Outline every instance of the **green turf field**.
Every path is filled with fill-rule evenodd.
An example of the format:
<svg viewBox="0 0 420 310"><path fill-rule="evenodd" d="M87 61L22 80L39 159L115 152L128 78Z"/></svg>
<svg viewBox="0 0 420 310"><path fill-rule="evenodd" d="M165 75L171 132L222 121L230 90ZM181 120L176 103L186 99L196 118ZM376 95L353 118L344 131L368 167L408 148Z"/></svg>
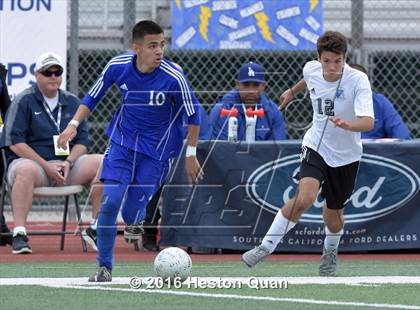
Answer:
<svg viewBox="0 0 420 310"><path fill-rule="evenodd" d="M225 310L232 309L371 309L420 309L420 261L346 261L340 262L339 276L330 281L341 281L347 284L314 284L320 281L329 282L326 278L317 277L318 264L313 262L265 262L250 270L239 262L222 262L193 263L193 277L240 277L245 282L251 277L272 277L287 284L287 288L257 289L244 285L240 288L223 289L179 288L147 289L143 286L139 289L131 289L128 283L130 277L154 277L152 263L120 263L115 266L113 272L115 283L111 285L87 285L87 277L92 271L92 264L82 263L0 264L0 309L221 309ZM390 281L395 284L383 284Z"/></svg>

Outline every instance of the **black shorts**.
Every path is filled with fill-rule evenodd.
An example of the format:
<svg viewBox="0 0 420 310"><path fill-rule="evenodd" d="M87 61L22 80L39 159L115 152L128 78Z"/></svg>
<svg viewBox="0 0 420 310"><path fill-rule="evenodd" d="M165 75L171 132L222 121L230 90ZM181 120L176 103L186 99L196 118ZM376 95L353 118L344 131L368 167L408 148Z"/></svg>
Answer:
<svg viewBox="0 0 420 310"><path fill-rule="evenodd" d="M322 198L326 199L328 209L340 209L344 208L344 204L350 197L354 189L359 165L359 161L354 162L343 166L335 167L330 167L318 153L312 149L306 147L302 147L302 161L300 167L300 171L298 175L299 180L305 177L311 177L317 179L321 185L321 194Z"/></svg>

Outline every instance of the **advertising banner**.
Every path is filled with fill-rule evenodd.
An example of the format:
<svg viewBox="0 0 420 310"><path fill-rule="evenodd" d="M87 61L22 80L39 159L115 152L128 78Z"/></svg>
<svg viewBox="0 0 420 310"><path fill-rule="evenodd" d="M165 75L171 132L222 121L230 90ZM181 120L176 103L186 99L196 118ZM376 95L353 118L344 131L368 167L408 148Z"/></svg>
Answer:
<svg viewBox="0 0 420 310"><path fill-rule="evenodd" d="M204 164L205 179L198 185L189 188L187 184L182 158L177 164L165 189L161 235L161 244L233 249L249 249L260 243L278 211L296 192L297 181L293 177L299 169L300 159L300 141L244 143L231 143L223 141L209 141L199 143L198 153L200 162ZM420 248L420 166L418 162L420 155L420 141L406 141L408 142L366 143L359 170L355 189L345 207L345 226L340 248L341 251L357 251ZM282 243L278 246L277 251L317 252L321 250L325 234L322 216L323 199L319 195L313 206L303 214L298 225L285 236Z"/></svg>
<svg viewBox="0 0 420 310"><path fill-rule="evenodd" d="M20 92L35 82L34 73L35 63L39 55L46 52L54 52L61 56L66 66L67 42L67 0L0 0L0 61L5 65L8 70L7 82L10 95L13 97ZM66 82L64 73L62 87L65 89Z"/></svg>
<svg viewBox="0 0 420 310"><path fill-rule="evenodd" d="M318 36L323 32L323 15L322 0L284 0L278 1L266 0L172 0L172 48L195 49L274 49L292 50L315 49Z"/></svg>

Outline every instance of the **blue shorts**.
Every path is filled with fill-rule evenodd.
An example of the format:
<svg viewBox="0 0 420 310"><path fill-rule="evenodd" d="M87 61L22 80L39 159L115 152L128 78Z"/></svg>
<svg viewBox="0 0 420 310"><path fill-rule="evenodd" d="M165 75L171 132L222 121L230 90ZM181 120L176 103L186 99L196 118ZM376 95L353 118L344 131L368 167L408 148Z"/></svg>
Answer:
<svg viewBox="0 0 420 310"><path fill-rule="evenodd" d="M123 146L117 144L111 143L104 155L102 171L101 177L101 181L106 182L107 180L111 181L115 181L122 184L141 186L155 186L158 188L163 184L168 174L170 167L170 160L162 161L152 158L142 153L136 152Z"/></svg>
<svg viewBox="0 0 420 310"><path fill-rule="evenodd" d="M104 156L101 178L105 185L103 207L107 211L105 196L113 196L107 198L112 200L117 199L112 206L107 206L116 211L122 207L122 214L124 221L128 224L136 223L143 219L145 215L146 207L153 196L165 181L170 169L170 160L160 161L143 154L116 144L111 144ZM119 192L112 188L117 184L122 185L121 189L126 193L122 196L114 197Z"/></svg>

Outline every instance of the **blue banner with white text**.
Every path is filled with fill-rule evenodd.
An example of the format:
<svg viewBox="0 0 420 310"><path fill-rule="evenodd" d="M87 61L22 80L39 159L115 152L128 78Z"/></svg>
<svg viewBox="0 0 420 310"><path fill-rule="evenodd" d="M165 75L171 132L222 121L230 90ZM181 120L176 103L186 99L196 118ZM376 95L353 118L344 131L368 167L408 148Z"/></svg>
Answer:
<svg viewBox="0 0 420 310"><path fill-rule="evenodd" d="M315 49L317 39L323 31L323 13L322 0L284 0L280 1L262 0L173 0L172 7L172 47L187 49L275 49L292 50Z"/></svg>
<svg viewBox="0 0 420 310"><path fill-rule="evenodd" d="M260 243L272 222L277 211L295 194L297 181L292 178L298 170L300 162L300 141L295 141L244 143L231 143L224 141L199 142L198 151L198 159L204 166L205 179L197 185L190 188L187 184L182 156L176 164L171 177L164 190L164 202L161 233L161 244L199 247L233 249L249 249ZM365 143L355 189L345 207L345 221L344 234L341 240L340 251L366 251L420 248L420 167L418 163L420 156L420 141L405 141L407 142ZM277 248L278 251L299 252L319 252L322 248L324 236L324 226L322 218L323 199L319 196L313 206L301 217L301 221L284 238Z"/></svg>

